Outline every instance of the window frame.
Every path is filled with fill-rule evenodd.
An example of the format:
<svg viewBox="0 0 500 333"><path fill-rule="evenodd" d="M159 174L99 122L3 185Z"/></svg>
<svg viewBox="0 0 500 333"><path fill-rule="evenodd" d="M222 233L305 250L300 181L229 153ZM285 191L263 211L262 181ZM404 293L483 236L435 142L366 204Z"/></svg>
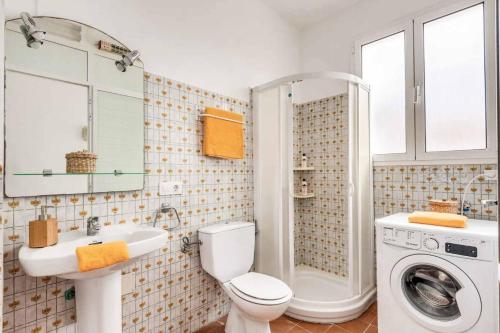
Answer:
<svg viewBox="0 0 500 333"><path fill-rule="evenodd" d="M418 103L415 104L416 152L416 160L457 159L492 158L496 157L497 146L496 133L496 81L495 40L495 6L494 1L488 0L468 0L459 2L419 16L414 19L415 79L415 87L419 86L422 93ZM485 149L426 152L425 91L425 84L424 43L424 24L472 7L483 3L484 13L484 43L485 93L486 147Z"/></svg>
<svg viewBox="0 0 500 333"><path fill-rule="evenodd" d="M372 154L373 161L402 161L414 159L415 153L415 133L413 121L414 115L413 101L414 79L413 62L414 58L413 45L413 24L410 22L404 22L404 23L396 25L375 34L370 35L356 42L356 48L358 55L356 58L356 74L362 78L362 47L369 44L402 32L404 32L405 48L405 123L406 153Z"/></svg>
<svg viewBox="0 0 500 333"><path fill-rule="evenodd" d="M418 15L411 16L401 23L365 37L355 42L353 54L354 58L354 68L356 75L362 77L362 46L404 31L405 35L405 85L406 153L372 154L373 162L414 162L441 161L445 163L458 162L478 162L478 159L488 161L497 158L497 120L496 115L497 99L496 29L496 9L495 0L463 0L452 4L435 8ZM482 3L484 4L485 60L486 132L486 149L476 150L463 150L432 152L425 152L425 99L423 51L423 28L425 23ZM417 96L417 89L419 85L420 96Z"/></svg>

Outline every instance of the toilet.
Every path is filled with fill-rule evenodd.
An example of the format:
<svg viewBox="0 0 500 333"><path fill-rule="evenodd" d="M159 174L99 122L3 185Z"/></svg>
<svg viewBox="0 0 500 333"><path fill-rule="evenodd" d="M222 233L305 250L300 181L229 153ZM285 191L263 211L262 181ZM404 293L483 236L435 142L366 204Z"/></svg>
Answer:
<svg viewBox="0 0 500 333"><path fill-rule="evenodd" d="M254 260L255 237L255 224L246 222L238 222L234 223L218 224L199 229L200 251L201 261L203 269L216 279L232 300L231 308L228 317L225 330L226 333L271 333L269 322L281 316L286 310L293 295L292 291L283 281L267 275L253 272L249 272Z"/></svg>

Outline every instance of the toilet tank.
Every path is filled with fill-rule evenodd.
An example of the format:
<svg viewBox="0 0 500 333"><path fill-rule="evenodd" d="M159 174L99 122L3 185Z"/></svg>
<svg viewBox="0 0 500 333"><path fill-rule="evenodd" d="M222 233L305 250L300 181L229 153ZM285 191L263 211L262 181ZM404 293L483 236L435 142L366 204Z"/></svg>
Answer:
<svg viewBox="0 0 500 333"><path fill-rule="evenodd" d="M201 262L204 270L219 281L226 282L249 271L253 263L254 258L255 238L255 224L246 222L237 222L233 223L218 224L198 229L199 240L201 240L200 251Z"/></svg>

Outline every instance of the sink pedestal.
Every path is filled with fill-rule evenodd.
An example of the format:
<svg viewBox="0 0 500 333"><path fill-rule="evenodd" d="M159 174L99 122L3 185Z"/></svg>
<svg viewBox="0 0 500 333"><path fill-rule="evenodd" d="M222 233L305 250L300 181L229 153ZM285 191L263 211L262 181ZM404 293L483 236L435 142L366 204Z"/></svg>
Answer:
<svg viewBox="0 0 500 333"><path fill-rule="evenodd" d="M122 315L121 292L121 271L117 270L100 277L75 280L77 327L77 333L122 333Z"/></svg>
<svg viewBox="0 0 500 333"><path fill-rule="evenodd" d="M150 253L158 250L167 244L169 235L163 229L127 223L103 227L97 235L87 236L85 230L63 232L59 234L59 242L52 246L41 248L30 248L27 243L21 247L18 254L19 260L26 274L35 277L56 276L61 278L74 280L76 292L76 312L78 333L122 333L122 311L121 270L127 265ZM124 241L127 245L130 260L126 263L120 263L87 272L80 272L76 252L77 248L91 244L112 242L114 241Z"/></svg>

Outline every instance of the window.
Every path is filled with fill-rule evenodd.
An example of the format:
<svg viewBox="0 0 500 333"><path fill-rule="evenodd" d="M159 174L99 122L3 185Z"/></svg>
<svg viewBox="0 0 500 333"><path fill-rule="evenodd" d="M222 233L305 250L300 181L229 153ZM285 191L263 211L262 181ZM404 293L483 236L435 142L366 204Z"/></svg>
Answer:
<svg viewBox="0 0 500 333"><path fill-rule="evenodd" d="M424 62L425 112L425 139L427 152L458 150L486 149L486 119L484 49L483 4L475 6L423 24Z"/></svg>
<svg viewBox="0 0 500 333"><path fill-rule="evenodd" d="M416 18L408 24L363 41L357 44L358 73L371 85L371 121L372 151L375 161L430 160L481 158L496 158L495 87L495 49L494 0L469 0Z"/></svg>
<svg viewBox="0 0 500 333"><path fill-rule="evenodd" d="M406 153L405 120L405 59L404 32L400 32L362 46L362 68L363 78L370 83L371 93L371 132L372 150L374 154L401 153Z"/></svg>

